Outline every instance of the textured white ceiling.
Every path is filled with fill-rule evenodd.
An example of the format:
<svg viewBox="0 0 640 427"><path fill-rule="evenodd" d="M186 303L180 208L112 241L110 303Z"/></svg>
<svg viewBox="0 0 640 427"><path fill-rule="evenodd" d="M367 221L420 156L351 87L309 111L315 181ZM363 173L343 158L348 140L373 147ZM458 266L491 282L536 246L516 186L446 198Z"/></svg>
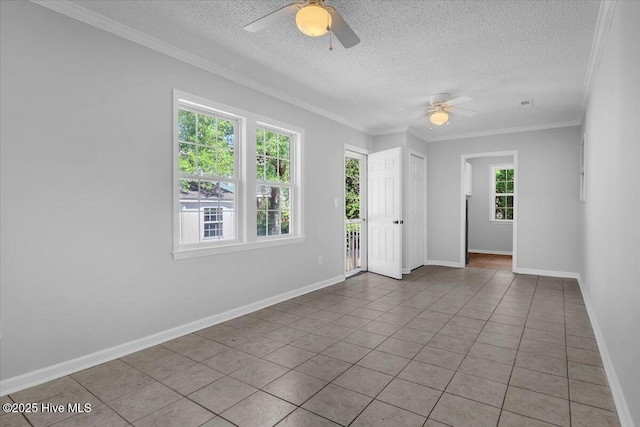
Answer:
<svg viewBox="0 0 640 427"><path fill-rule="evenodd" d="M329 0L328 4L335 6L363 41L347 51L334 40L334 51L328 51L328 37L311 39L297 31L293 17L281 21L259 34L243 31L244 25L286 4L292 0L232 1L100 1L76 0L76 4L277 89L330 112L375 134L412 125L415 132L432 139L458 134L507 128L537 126L578 120L589 58L600 6L600 1L385 1ZM479 112L475 117L452 116L450 124L428 131L428 120L416 120L421 110L398 111L400 107L427 104L430 93L449 92L453 97L467 95L475 100L460 106ZM520 100L534 99L535 108L520 108Z"/></svg>

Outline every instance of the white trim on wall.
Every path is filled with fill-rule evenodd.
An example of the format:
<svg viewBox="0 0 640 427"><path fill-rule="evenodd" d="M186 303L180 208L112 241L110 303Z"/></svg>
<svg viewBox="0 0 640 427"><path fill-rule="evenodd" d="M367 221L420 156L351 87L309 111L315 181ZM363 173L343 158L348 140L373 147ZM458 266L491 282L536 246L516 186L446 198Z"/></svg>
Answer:
<svg viewBox="0 0 640 427"><path fill-rule="evenodd" d="M487 254L498 255L512 255L513 253L514 252L508 251L499 251L491 250L473 249L469 249L467 250L471 253Z"/></svg>
<svg viewBox="0 0 640 427"><path fill-rule="evenodd" d="M0 397L56 379L127 355L179 337L259 310L264 308L331 285L344 281L346 277L342 274L310 285L271 297L230 310L193 322L150 335L145 337L70 360L0 381Z"/></svg>
<svg viewBox="0 0 640 427"><path fill-rule="evenodd" d="M519 181L518 150L505 150L507 151L486 152L463 154L461 156L460 183L460 258L457 266L463 268L466 266L465 241L465 202L466 198L465 193L465 166L468 159L482 157L494 157L513 156L514 180L514 220L509 224L513 224L512 263L512 271L516 273L518 268L517 247L519 208L518 209L519 192L518 185Z"/></svg>
<svg viewBox="0 0 640 427"><path fill-rule="evenodd" d="M531 275L552 277L565 278L571 278L578 279L579 274L575 272L567 272L561 271L547 270L524 268L516 268L513 272L517 274Z"/></svg>
<svg viewBox="0 0 640 427"><path fill-rule="evenodd" d="M575 274L582 294L585 305L594 333L607 379L609 384L621 427L634 427L633 421L628 404L623 393L623 391L608 350L594 310L586 287L580 275L581 274Z"/></svg>
<svg viewBox="0 0 640 427"><path fill-rule="evenodd" d="M440 266L447 267L460 268L460 266L458 262L445 261L437 260L428 260L426 265Z"/></svg>

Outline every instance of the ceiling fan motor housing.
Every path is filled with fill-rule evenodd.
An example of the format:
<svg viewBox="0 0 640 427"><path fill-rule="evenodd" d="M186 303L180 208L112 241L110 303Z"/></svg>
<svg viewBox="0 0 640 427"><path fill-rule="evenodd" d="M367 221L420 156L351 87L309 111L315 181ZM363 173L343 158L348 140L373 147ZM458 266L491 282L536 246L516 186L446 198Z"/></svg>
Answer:
<svg viewBox="0 0 640 427"><path fill-rule="evenodd" d="M447 101L451 98L450 94L446 93L439 93L431 96L430 99L431 105L436 106L434 105L441 104Z"/></svg>

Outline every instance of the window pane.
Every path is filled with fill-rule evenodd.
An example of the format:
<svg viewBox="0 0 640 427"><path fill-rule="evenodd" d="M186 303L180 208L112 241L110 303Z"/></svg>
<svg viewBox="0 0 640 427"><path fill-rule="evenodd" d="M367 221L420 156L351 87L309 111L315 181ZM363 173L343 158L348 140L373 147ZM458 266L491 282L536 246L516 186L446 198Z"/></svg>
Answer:
<svg viewBox="0 0 640 427"><path fill-rule="evenodd" d="M269 187L267 186L257 186L256 198L257 200L257 210L259 211L261 210L266 211L268 208L268 195Z"/></svg>
<svg viewBox="0 0 640 427"><path fill-rule="evenodd" d="M514 193L514 183L512 182L507 182L506 185L507 185L507 189L506 192L509 193Z"/></svg>
<svg viewBox="0 0 640 427"><path fill-rule="evenodd" d="M196 145L194 144L180 143L179 148L180 151L179 156L179 169L181 173L190 174L196 174Z"/></svg>
<svg viewBox="0 0 640 427"><path fill-rule="evenodd" d="M280 208L280 187L271 186L266 188L268 188L268 209L271 210L279 210Z"/></svg>
<svg viewBox="0 0 640 427"><path fill-rule="evenodd" d="M265 150L267 156L278 157L278 135L272 132L266 131L265 134Z"/></svg>
<svg viewBox="0 0 640 427"><path fill-rule="evenodd" d="M498 207L506 207L506 197L502 196L497 196L495 202L495 206Z"/></svg>
<svg viewBox="0 0 640 427"><path fill-rule="evenodd" d="M282 211L284 212L281 212L281 234L289 234L290 226L290 212L286 211Z"/></svg>
<svg viewBox="0 0 640 427"><path fill-rule="evenodd" d="M195 114L189 111L180 109L179 112L179 140L184 141L195 142Z"/></svg>
<svg viewBox="0 0 640 427"><path fill-rule="evenodd" d="M280 204L281 210L289 210L291 209L290 196L290 189L288 188L284 188L284 187L280 189Z"/></svg>
<svg viewBox="0 0 640 427"><path fill-rule="evenodd" d="M506 219L505 218L505 210L503 209L496 209L495 214L495 219L500 220Z"/></svg>
<svg viewBox="0 0 640 427"><path fill-rule="evenodd" d="M507 204L506 206L509 207L513 207L513 196L506 196Z"/></svg>
<svg viewBox="0 0 640 427"><path fill-rule="evenodd" d="M197 171L199 175L216 175L216 155L215 148L211 147L202 146L198 146L198 154L197 156L198 160L197 164L198 166Z"/></svg>
<svg viewBox="0 0 640 427"><path fill-rule="evenodd" d="M508 169L507 172L507 180L509 181L513 181L514 179L514 170L512 169Z"/></svg>
<svg viewBox="0 0 640 427"><path fill-rule="evenodd" d="M266 236L267 224L267 218L266 211L260 210L257 213L257 235L260 236Z"/></svg>
<svg viewBox="0 0 640 427"><path fill-rule="evenodd" d="M180 239L182 244L198 243L199 239L199 226L200 222L199 211L198 181L192 180L180 180Z"/></svg>
<svg viewBox="0 0 640 427"><path fill-rule="evenodd" d="M290 160L290 139L289 137L284 135L280 135L279 139L279 155L280 159Z"/></svg>
<svg viewBox="0 0 640 427"><path fill-rule="evenodd" d="M259 180L265 180L265 172L266 160L264 156L257 156L256 161L256 178Z"/></svg>
<svg viewBox="0 0 640 427"><path fill-rule="evenodd" d="M280 231L281 217L279 211L269 211L267 213L268 217L267 222L268 235L279 235Z"/></svg>
<svg viewBox="0 0 640 427"><path fill-rule="evenodd" d="M217 176L228 178L233 178L235 174L234 167L234 152L230 150L226 149L218 149L217 154L218 168L217 172Z"/></svg>
<svg viewBox="0 0 640 427"><path fill-rule="evenodd" d="M260 155L264 155L265 151L264 138L265 140L265 131L262 129L258 129L257 132L256 140L256 144L257 154Z"/></svg>
<svg viewBox="0 0 640 427"><path fill-rule="evenodd" d="M506 179L506 171L502 169L497 169L496 172L496 182L503 181L507 180Z"/></svg>
<svg viewBox="0 0 640 427"><path fill-rule="evenodd" d="M506 193L507 187L506 182L497 182L496 185L496 193Z"/></svg>
<svg viewBox="0 0 640 427"><path fill-rule="evenodd" d="M506 219L511 220L513 220L513 209L506 209Z"/></svg>
<svg viewBox="0 0 640 427"><path fill-rule="evenodd" d="M290 180L290 162L285 160L279 160L279 179L277 179L281 182L289 182Z"/></svg>
<svg viewBox="0 0 640 427"><path fill-rule="evenodd" d="M345 215L346 219L356 219L360 217L360 160L352 158L345 158Z"/></svg>
<svg viewBox="0 0 640 427"><path fill-rule="evenodd" d="M216 118L199 113L198 116L198 136L197 134L199 144L214 145L216 141L217 134L216 129Z"/></svg>
<svg viewBox="0 0 640 427"><path fill-rule="evenodd" d="M233 122L221 119L218 119L217 127L218 129L218 139L217 143L218 147L228 150L233 151L235 145L234 134L234 124Z"/></svg>
<svg viewBox="0 0 640 427"><path fill-rule="evenodd" d="M279 181L278 170L278 160L275 158L268 158L270 157L266 158L266 180L275 182Z"/></svg>

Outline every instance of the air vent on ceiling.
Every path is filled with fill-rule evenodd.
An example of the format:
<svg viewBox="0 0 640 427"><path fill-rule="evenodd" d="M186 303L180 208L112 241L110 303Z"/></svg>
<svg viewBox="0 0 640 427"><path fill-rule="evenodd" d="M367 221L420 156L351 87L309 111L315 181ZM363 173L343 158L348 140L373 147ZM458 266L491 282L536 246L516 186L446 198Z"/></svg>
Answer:
<svg viewBox="0 0 640 427"><path fill-rule="evenodd" d="M533 101L533 99L527 99L529 100L524 100L520 101L520 105L521 107L525 107L529 108L534 106Z"/></svg>

